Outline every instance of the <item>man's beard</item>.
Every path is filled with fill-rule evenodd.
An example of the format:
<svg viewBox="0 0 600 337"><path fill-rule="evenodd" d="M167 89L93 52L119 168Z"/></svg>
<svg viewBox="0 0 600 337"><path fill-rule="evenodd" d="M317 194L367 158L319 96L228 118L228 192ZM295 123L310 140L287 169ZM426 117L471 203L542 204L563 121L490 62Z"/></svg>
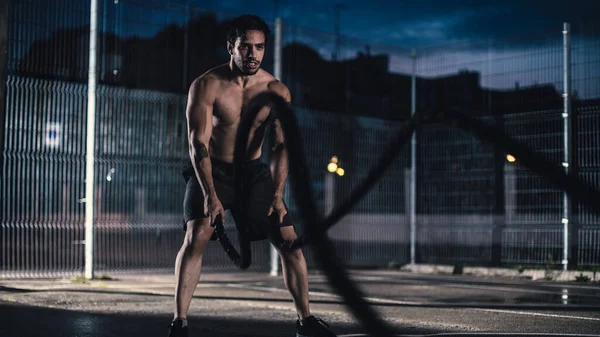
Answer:
<svg viewBox="0 0 600 337"><path fill-rule="evenodd" d="M255 66L251 68L247 66L250 61L242 61L238 62L238 67L241 72L246 75L253 75L257 73L260 68L261 64L260 62L256 61L251 61L256 64L255 65Z"/></svg>
<svg viewBox="0 0 600 337"><path fill-rule="evenodd" d="M258 71L260 68L258 67L254 69L247 69L247 68L242 71L244 74L249 75L255 75Z"/></svg>

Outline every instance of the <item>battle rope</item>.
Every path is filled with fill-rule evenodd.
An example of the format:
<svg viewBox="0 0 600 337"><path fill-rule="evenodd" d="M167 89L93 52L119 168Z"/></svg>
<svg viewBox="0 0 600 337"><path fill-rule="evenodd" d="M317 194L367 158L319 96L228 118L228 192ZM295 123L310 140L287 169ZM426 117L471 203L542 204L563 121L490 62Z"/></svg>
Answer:
<svg viewBox="0 0 600 337"><path fill-rule="evenodd" d="M417 114L413 115L406 125L396 133L394 141L388 147L377 164L370 170L368 175L341 205L335 208L327 218L323 219L318 215L317 206L314 200L308 170L305 159L300 132L293 111L281 97L273 93L264 92L258 95L251 100L242 113L235 144L234 167L234 180L237 202L241 203L244 189L241 173L246 156L249 133L256 116L263 107L270 106L280 121L285 135L289 161L290 180L299 211L304 217L307 235L300 236L288 249L294 250L310 242L323 271L334 289L342 296L353 313L373 336L393 337L392 330L378 316L363 298L361 291L350 281L343 263L334 252L333 246L326 235L327 230L352 209L356 204L376 183L392 163L417 128L434 121L434 115L427 119ZM600 193L575 176L565 174L563 168L551 162L500 131L461 112L455 110L447 112L443 119L452 126L468 131L481 139L498 145L504 152L512 154L519 162L546 177L550 182L591 207L594 212L599 212L598 204ZM222 245L234 263L243 268L250 266L251 256L250 244L238 225L240 238L241 254L237 252L222 229L218 235Z"/></svg>

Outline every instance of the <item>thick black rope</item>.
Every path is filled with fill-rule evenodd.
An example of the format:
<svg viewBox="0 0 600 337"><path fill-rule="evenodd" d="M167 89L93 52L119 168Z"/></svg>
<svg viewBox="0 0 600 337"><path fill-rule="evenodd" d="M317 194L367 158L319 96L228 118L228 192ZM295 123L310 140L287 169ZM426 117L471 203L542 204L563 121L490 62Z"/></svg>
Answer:
<svg viewBox="0 0 600 337"><path fill-rule="evenodd" d="M392 337L392 330L378 316L364 300L361 291L350 281L342 261L337 257L325 232L351 210L375 184L389 167L417 128L433 120L424 120L415 115L409 120L408 124L396 134L396 138L384 153L377 164L350 196L325 219L319 217L313 195L308 170L306 165L300 132L293 111L281 97L273 93L262 93L252 99L242 113L235 144L234 169L236 173L234 178L237 201L241 203L244 189L241 174L246 156L246 151L250 129L259 111L266 106L270 106L280 121L286 137L286 147L289 154L290 180L298 207L306 222L307 235L299 237L288 249L293 250L311 241L316 256L331 285L343 297L353 313L373 336ZM564 173L563 168L551 162L495 128L457 111L449 111L446 116L447 121L451 126L463 129L486 141L499 145L502 150L513 155L521 163L544 176L552 183L592 208L594 212L599 212L598 204L600 193L578 178ZM250 260L250 250L248 242L243 243L243 229L240 233L241 246L245 248L240 256L231 244L223 246L234 263L248 267ZM222 237L227 238L223 231Z"/></svg>
<svg viewBox="0 0 600 337"><path fill-rule="evenodd" d="M413 115L405 126L404 126L395 134L395 138L382 155L378 163L372 167L366 177L339 206L335 207L327 218L322 220L318 227L323 231L326 231L334 225L354 208L359 201L377 184L380 179L389 168L393 162L403 149L404 145L409 141L414 131L419 127L429 122L432 119L425 119L418 115ZM303 236L297 239L289 249L292 250L299 248L305 244L309 243L309 237Z"/></svg>
<svg viewBox="0 0 600 337"><path fill-rule="evenodd" d="M531 150L525 145L513 139L504 133L489 125L456 110L449 110L445 117L449 125L469 132L482 140L499 145L504 152L512 154L520 163L545 177L552 184L568 193L573 197L590 206L592 211L600 213L599 203L600 193L587 184L581 179L575 176L565 174L563 167L549 161L541 155ZM434 121L437 116L433 115L426 119L416 114L408 121L407 125L397 132L395 139L386 150L377 164L369 172L367 176L340 205L336 207L328 217L318 225L323 231L327 231L352 209L374 186L388 169L402 150L404 145L409 141L412 134L417 128ZM240 129L244 129L247 122L249 127L263 104L254 108L259 110L246 112L248 119L241 122ZM301 236L285 250L294 250L301 247L309 242L309 237ZM249 133L249 128L243 136L247 137ZM251 106L247 105L249 111Z"/></svg>
<svg viewBox="0 0 600 337"><path fill-rule="evenodd" d="M514 156L519 163L545 177L552 185L567 192L573 198L589 206L592 212L600 214L600 193L582 179L574 175L566 174L562 166L551 162L542 155L530 149L522 143L515 140L500 130L492 126L458 111L449 111L447 115L447 121L450 125L469 132L476 137L489 143L498 145L503 152Z"/></svg>
<svg viewBox="0 0 600 337"><path fill-rule="evenodd" d="M234 167L234 178L237 201L242 198L244 189L241 174L246 156L246 151L250 129L258 113L263 107L268 106L276 113L286 136L286 148L288 152L290 171L290 180L300 212L304 215L308 237L302 238L297 242L306 242L308 238L313 244L313 249L322 269L337 292L343 297L355 316L361 320L369 332L374 335L389 337L393 336L392 330L378 316L363 298L362 293L350 280L347 274L343 262L338 258L333 250L333 246L322 229L321 222L313 196L308 170L305 163L301 135L293 111L281 97L273 93L262 93L252 99L242 113L235 144ZM400 138L410 138L411 130L407 130ZM416 127L416 123L412 123L411 127ZM360 192L367 192L368 187Z"/></svg>
<svg viewBox="0 0 600 337"><path fill-rule="evenodd" d="M247 269L251 264L251 248L249 240L247 240L243 232L238 230L239 239L240 243L240 247L241 255L237 250L228 237L225 232L224 226L220 215L219 214L215 220L215 234L220 244L230 259L235 265L241 269Z"/></svg>

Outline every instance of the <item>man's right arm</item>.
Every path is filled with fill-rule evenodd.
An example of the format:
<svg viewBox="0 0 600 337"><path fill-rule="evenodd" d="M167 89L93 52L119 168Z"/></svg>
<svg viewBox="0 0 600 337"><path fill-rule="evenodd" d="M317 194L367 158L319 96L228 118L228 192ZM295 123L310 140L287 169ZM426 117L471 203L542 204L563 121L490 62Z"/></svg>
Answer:
<svg viewBox="0 0 600 337"><path fill-rule="evenodd" d="M188 123L188 134L190 159L206 200L205 205L204 213L209 216L209 201L216 197L212 176L211 161L209 154L209 146L212 130L213 105L215 101L215 95L214 84L212 80L204 78L199 78L192 83L189 92L186 112L186 116ZM212 219L217 215L210 215Z"/></svg>

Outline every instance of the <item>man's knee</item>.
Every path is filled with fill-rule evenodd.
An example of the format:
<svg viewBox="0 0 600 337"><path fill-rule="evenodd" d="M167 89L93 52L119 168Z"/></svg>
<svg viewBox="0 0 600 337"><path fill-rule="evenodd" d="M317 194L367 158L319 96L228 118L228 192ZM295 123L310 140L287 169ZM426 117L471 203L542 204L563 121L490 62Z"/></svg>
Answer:
<svg viewBox="0 0 600 337"><path fill-rule="evenodd" d="M293 226L287 226L283 227L279 227L279 235L281 240L286 241L293 241L297 239L297 235Z"/></svg>
<svg viewBox="0 0 600 337"><path fill-rule="evenodd" d="M195 252L202 252L204 248L210 239L214 231L214 227L210 227L210 218L202 218L200 219L194 219L187 222L187 227L184 245L188 246L190 248Z"/></svg>
<svg viewBox="0 0 600 337"><path fill-rule="evenodd" d="M271 241L277 249L281 256L285 258L288 257L290 258L297 257L302 253L299 247L296 245L298 238L293 226L287 226L285 227L281 227L275 234Z"/></svg>
<svg viewBox="0 0 600 337"><path fill-rule="evenodd" d="M295 265L302 262L304 258L303 251L299 248L293 248L292 245L296 241L292 240L290 241L284 241L277 249L282 262L285 266L290 264Z"/></svg>

